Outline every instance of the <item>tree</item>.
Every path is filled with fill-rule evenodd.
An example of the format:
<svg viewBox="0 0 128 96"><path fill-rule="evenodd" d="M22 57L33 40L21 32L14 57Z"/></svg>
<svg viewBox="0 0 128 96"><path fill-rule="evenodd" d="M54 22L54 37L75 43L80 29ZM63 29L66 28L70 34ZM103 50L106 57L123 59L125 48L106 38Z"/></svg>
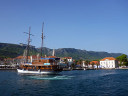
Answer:
<svg viewBox="0 0 128 96"><path fill-rule="evenodd" d="M117 57L116 59L119 61L120 61L120 66L123 65L128 66L128 64L127 55L123 54L123 55Z"/></svg>
<svg viewBox="0 0 128 96"><path fill-rule="evenodd" d="M0 56L0 61L5 61L3 60L7 57Z"/></svg>
<svg viewBox="0 0 128 96"><path fill-rule="evenodd" d="M72 63L71 66L71 68L75 68L76 64L74 63Z"/></svg>
<svg viewBox="0 0 128 96"><path fill-rule="evenodd" d="M81 67L82 66L82 62L83 60L81 58L79 61L78 59L78 63Z"/></svg>
<svg viewBox="0 0 128 96"><path fill-rule="evenodd" d="M77 66L78 61L79 60L75 60L74 62Z"/></svg>
<svg viewBox="0 0 128 96"><path fill-rule="evenodd" d="M85 63L86 66L88 66L90 62L89 60L86 60Z"/></svg>

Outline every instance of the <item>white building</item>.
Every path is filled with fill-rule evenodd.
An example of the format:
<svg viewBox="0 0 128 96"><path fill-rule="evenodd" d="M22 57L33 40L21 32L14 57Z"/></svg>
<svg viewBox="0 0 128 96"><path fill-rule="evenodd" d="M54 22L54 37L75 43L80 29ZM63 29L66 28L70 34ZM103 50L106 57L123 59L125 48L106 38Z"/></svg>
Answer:
<svg viewBox="0 0 128 96"><path fill-rule="evenodd" d="M100 61L100 67L103 68L117 68L118 66L118 61L113 57L107 57L101 60Z"/></svg>
<svg viewBox="0 0 128 96"><path fill-rule="evenodd" d="M65 60L66 58L68 62L73 62L72 57L64 57Z"/></svg>

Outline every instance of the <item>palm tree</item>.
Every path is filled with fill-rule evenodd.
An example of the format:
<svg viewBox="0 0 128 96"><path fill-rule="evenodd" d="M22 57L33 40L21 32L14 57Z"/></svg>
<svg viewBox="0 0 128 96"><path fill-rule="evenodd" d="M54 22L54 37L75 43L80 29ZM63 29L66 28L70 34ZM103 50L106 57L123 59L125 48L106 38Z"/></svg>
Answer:
<svg viewBox="0 0 128 96"><path fill-rule="evenodd" d="M82 61L84 60L81 59L79 60L78 61L79 65L82 66Z"/></svg>
<svg viewBox="0 0 128 96"><path fill-rule="evenodd" d="M86 67L87 65L87 68L90 62L89 60L86 60L85 63Z"/></svg>
<svg viewBox="0 0 128 96"><path fill-rule="evenodd" d="M68 60L66 59L64 59L65 65L66 63L68 68L69 67Z"/></svg>

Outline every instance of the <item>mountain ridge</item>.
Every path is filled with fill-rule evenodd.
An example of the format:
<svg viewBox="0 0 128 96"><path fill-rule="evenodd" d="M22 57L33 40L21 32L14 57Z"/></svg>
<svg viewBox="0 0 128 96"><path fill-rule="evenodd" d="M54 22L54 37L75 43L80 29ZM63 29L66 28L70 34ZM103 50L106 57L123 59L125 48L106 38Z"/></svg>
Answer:
<svg viewBox="0 0 128 96"><path fill-rule="evenodd" d="M101 51L101 52L94 51L90 51L78 49L72 48L57 48L59 49L55 49L55 53L57 57L73 57L73 59L79 59L90 60L101 59L107 57L117 57L123 54L121 53L110 53ZM23 53L26 48L26 46L22 46L18 44L1 43L0 43L0 57L4 56L2 57L14 58L18 56L23 54ZM44 53L48 56L52 55L52 53L53 49L48 48L44 47L43 49L43 53ZM36 55L34 54L40 53L40 48L38 48L30 47L30 55L32 54Z"/></svg>

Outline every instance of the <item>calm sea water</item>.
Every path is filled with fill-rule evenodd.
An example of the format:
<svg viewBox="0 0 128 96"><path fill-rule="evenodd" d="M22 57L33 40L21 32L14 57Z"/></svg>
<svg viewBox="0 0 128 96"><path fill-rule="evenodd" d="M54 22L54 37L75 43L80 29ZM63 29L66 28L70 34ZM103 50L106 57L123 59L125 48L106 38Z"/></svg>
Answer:
<svg viewBox="0 0 128 96"><path fill-rule="evenodd" d="M61 75L52 75L48 76L38 75L25 75L19 74L15 71L10 71L0 70L0 96L128 96L128 70L89 70L83 71L85 70L73 71L64 71L59 74Z"/></svg>

